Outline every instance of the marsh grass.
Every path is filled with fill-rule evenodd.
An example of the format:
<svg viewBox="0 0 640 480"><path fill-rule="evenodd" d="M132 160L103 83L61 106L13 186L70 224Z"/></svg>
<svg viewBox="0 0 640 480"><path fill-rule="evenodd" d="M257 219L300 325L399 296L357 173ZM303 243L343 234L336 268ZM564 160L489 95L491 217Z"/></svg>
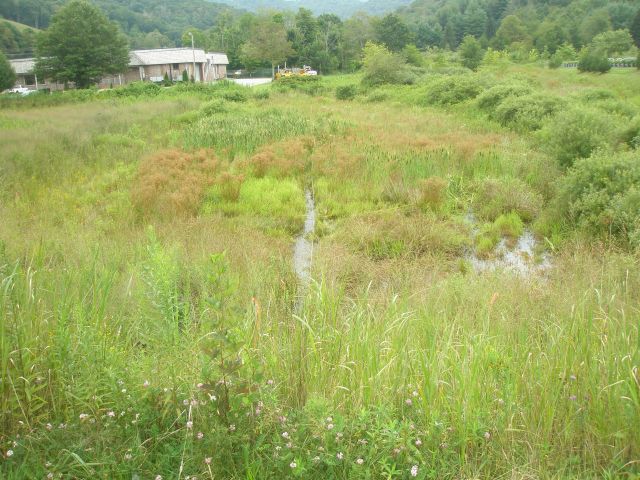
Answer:
<svg viewBox="0 0 640 480"><path fill-rule="evenodd" d="M0 133L0 372L0 476L6 478L151 478L411 478L414 465L420 478L633 478L638 474L640 390L638 339L640 271L637 252L609 237L593 237L567 220L560 206L555 181L564 169L527 134L517 134L491 121L470 96L454 107L418 107L432 83L380 88L346 103L321 93L357 80L351 77L322 80L312 97L294 87L238 102L201 87L59 105L23 106L3 112ZM488 253L503 236L514 238L531 225L548 237L554 268L527 278L504 271L476 273L463 261L473 236L464 218L471 211L478 217ZM318 216L311 283L302 303L290 260L293 238L300 233L305 213L304 188L312 189ZM490 84L518 75L534 79L526 84L565 96L604 85L599 78L515 67L491 74ZM633 106L637 88L615 77L609 89Z"/></svg>

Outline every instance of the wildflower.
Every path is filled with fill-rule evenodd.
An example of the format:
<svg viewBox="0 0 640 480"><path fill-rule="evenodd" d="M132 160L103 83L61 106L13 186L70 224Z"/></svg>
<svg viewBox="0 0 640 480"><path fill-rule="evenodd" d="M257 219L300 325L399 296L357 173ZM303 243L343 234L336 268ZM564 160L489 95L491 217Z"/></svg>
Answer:
<svg viewBox="0 0 640 480"><path fill-rule="evenodd" d="M198 432L197 434L197 438L198 440L202 440L204 436L203 432Z"/></svg>
<svg viewBox="0 0 640 480"><path fill-rule="evenodd" d="M50 468L52 465L52 463L48 461L45 463L45 467L48 468Z"/></svg>
<svg viewBox="0 0 640 480"><path fill-rule="evenodd" d="M66 424L64 423L60 423L62 424L59 424L58 428L61 429L66 429Z"/></svg>
<svg viewBox="0 0 640 480"><path fill-rule="evenodd" d="M343 460L344 456L342 452L338 452L336 456L337 459L339 460Z"/></svg>
<svg viewBox="0 0 640 480"><path fill-rule="evenodd" d="M395 448L393 451L393 455L396 456L400 453L401 449L399 448Z"/></svg>
<svg viewBox="0 0 640 480"><path fill-rule="evenodd" d="M14 453L13 450L9 449L8 451L7 449L5 456L8 458L12 456L13 456Z"/></svg>
<svg viewBox="0 0 640 480"><path fill-rule="evenodd" d="M164 478L160 475L157 475L155 478L155 480L161 480Z"/></svg>
<svg viewBox="0 0 640 480"><path fill-rule="evenodd" d="M107 414L108 417L114 417L116 416L115 412L111 411L110 410Z"/></svg>
<svg viewBox="0 0 640 480"><path fill-rule="evenodd" d="M184 399L183 401L183 405L186 406L190 405L189 404L189 400L188 399Z"/></svg>
<svg viewBox="0 0 640 480"><path fill-rule="evenodd" d="M502 398L499 398L497 401L497 402L500 406L504 405L505 402L504 401Z"/></svg>
<svg viewBox="0 0 640 480"><path fill-rule="evenodd" d="M413 402L411 399L406 399L405 402L407 406L412 406Z"/></svg>
<svg viewBox="0 0 640 480"><path fill-rule="evenodd" d="M127 389L122 389L121 392L122 393L124 394L127 393Z"/></svg>
<svg viewBox="0 0 640 480"><path fill-rule="evenodd" d="M364 461L362 458L358 458L356 461L357 464L359 465L363 465Z"/></svg>
<svg viewBox="0 0 640 480"><path fill-rule="evenodd" d="M144 389L145 388L148 388L150 386L150 382L147 380L145 380L143 384Z"/></svg>
<svg viewBox="0 0 640 480"><path fill-rule="evenodd" d="M283 432L281 436L286 439L290 438L289 437L289 433L285 431L286 432Z"/></svg>
<svg viewBox="0 0 640 480"><path fill-rule="evenodd" d="M444 442L439 445L440 449L446 449L448 446L449 445L445 442Z"/></svg>
<svg viewBox="0 0 640 480"><path fill-rule="evenodd" d="M45 427L48 431L51 431L53 428L52 424L48 423L47 423Z"/></svg>
<svg viewBox="0 0 640 480"><path fill-rule="evenodd" d="M571 379L569 380L576 381L577 379L576 375L571 374L569 378Z"/></svg>
<svg viewBox="0 0 640 480"><path fill-rule="evenodd" d="M571 395L570 397L569 395L569 400L571 401L575 401L577 400L577 396L575 395Z"/></svg>
<svg viewBox="0 0 640 480"><path fill-rule="evenodd" d="M418 465L413 465L410 472L412 477L417 477L418 473Z"/></svg>
<svg viewBox="0 0 640 480"><path fill-rule="evenodd" d="M296 462L294 461L290 463L290 468L295 469L297 466Z"/></svg>
<svg viewBox="0 0 640 480"><path fill-rule="evenodd" d="M204 460L204 461L206 465L210 465L212 462L212 457L206 457Z"/></svg>
<svg viewBox="0 0 640 480"><path fill-rule="evenodd" d="M412 394L413 397L417 397L418 396L418 392L417 391L413 391Z"/></svg>
<svg viewBox="0 0 640 480"><path fill-rule="evenodd" d="M282 448L282 447L278 445L278 446L275 447L275 449L278 453Z"/></svg>
<svg viewBox="0 0 640 480"><path fill-rule="evenodd" d="M325 448L324 450L324 447L320 446L318 447L318 451L323 452L324 452Z"/></svg>
<svg viewBox="0 0 640 480"><path fill-rule="evenodd" d="M237 429L236 428L235 424L231 424L229 427L229 431L233 432Z"/></svg>
<svg viewBox="0 0 640 480"><path fill-rule="evenodd" d="M333 421L332 417L327 417L326 420L327 423L331 423Z"/></svg>
<svg viewBox="0 0 640 480"><path fill-rule="evenodd" d="M54 474L51 472L48 473L46 478L48 479L52 479L54 478Z"/></svg>
<svg viewBox="0 0 640 480"><path fill-rule="evenodd" d="M359 438L358 443L362 445L367 445L368 443L369 442L365 439L360 439Z"/></svg>
<svg viewBox="0 0 640 480"><path fill-rule="evenodd" d="M272 386L274 383L275 382L271 379L270 378L267 382L267 386L268 385Z"/></svg>
<svg viewBox="0 0 640 480"><path fill-rule="evenodd" d="M315 456L312 460L316 463L320 461L320 457L319 456Z"/></svg>
<svg viewBox="0 0 640 480"><path fill-rule="evenodd" d="M261 410L260 408L256 408L255 411L255 415L258 416L261 414Z"/></svg>
<svg viewBox="0 0 640 480"><path fill-rule="evenodd" d="M290 449L294 446L293 445L292 442L288 442L286 445L287 448Z"/></svg>
<svg viewBox="0 0 640 480"><path fill-rule="evenodd" d="M202 383L198 383L197 386L197 388L201 388L205 385Z"/></svg>
<svg viewBox="0 0 640 480"><path fill-rule="evenodd" d="M88 416L90 415L86 414L83 413L79 415L79 419L82 421L86 420L86 419L90 417Z"/></svg>
<svg viewBox="0 0 640 480"><path fill-rule="evenodd" d="M280 422L284 424L285 422L286 424L287 418L288 417L283 416L279 416L278 418Z"/></svg>
<svg viewBox="0 0 640 480"><path fill-rule="evenodd" d="M488 431L484 433L484 436L485 440L490 440L491 436L490 431L489 433Z"/></svg>
<svg viewBox="0 0 640 480"><path fill-rule="evenodd" d="M334 427L335 426L331 423L330 422L327 426L328 431L329 430L332 430Z"/></svg>
<svg viewBox="0 0 640 480"><path fill-rule="evenodd" d="M191 402L191 406L193 407L197 406L199 402L195 399L192 399Z"/></svg>
<svg viewBox="0 0 640 480"><path fill-rule="evenodd" d="M191 429L193 426L193 422L191 421L187 421L186 426L187 429Z"/></svg>
<svg viewBox="0 0 640 480"><path fill-rule="evenodd" d="M422 441L419 439L418 439L415 441L415 445L418 447L422 445Z"/></svg>

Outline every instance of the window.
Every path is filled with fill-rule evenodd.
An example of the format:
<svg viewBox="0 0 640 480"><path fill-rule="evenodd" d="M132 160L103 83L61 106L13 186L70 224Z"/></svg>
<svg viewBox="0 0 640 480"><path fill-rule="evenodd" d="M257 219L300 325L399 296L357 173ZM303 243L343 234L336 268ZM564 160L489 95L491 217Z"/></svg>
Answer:
<svg viewBox="0 0 640 480"><path fill-rule="evenodd" d="M176 70L179 70L179 65L178 63L174 63L173 65L172 63L172 68Z"/></svg>

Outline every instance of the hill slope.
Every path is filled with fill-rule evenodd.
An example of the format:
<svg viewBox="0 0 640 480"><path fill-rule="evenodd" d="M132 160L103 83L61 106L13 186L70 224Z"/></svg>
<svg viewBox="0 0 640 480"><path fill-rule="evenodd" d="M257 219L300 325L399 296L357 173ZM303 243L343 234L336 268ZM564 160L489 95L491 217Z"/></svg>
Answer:
<svg viewBox="0 0 640 480"><path fill-rule="evenodd" d="M393 11L399 8L410 4L412 0L370 0L366 1L358 0L218 0L229 5L255 12L261 9L288 10L294 11L300 8L305 8L310 10L317 15L328 13L335 14L343 18L347 18L358 12L365 12L372 15L378 15Z"/></svg>

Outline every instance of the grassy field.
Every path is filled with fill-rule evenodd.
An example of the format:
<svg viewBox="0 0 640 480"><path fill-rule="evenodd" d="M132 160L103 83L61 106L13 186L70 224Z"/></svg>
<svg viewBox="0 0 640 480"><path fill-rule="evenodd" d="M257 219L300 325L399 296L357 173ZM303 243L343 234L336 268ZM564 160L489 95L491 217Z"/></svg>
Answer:
<svg viewBox="0 0 640 480"><path fill-rule="evenodd" d="M362 87L357 75L247 89L229 85L162 89L133 87L120 91L71 93L3 101L0 119L0 478L172 478L463 479L640 478L640 255L640 227L633 165L640 165L640 72L628 71L596 76L512 65L464 75L441 72L409 86ZM577 192L582 173L602 156L631 164L628 182L612 196L617 211ZM526 230L538 239L530 266L548 257L552 267L520 273L505 269L475 271L473 258L493 262L500 241L511 247ZM306 190L312 190L317 210L311 286L300 290L292 265L293 240L303 229Z"/></svg>

